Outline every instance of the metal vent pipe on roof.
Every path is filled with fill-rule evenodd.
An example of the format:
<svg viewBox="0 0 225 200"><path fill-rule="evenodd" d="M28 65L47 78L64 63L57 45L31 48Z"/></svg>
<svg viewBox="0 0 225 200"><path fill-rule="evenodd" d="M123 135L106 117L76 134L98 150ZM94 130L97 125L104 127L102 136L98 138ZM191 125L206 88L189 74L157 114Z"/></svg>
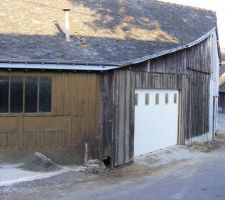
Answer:
<svg viewBox="0 0 225 200"><path fill-rule="evenodd" d="M63 9L65 16L64 20L65 18L65 31L66 41L70 41L70 28L69 19L69 15L70 9Z"/></svg>

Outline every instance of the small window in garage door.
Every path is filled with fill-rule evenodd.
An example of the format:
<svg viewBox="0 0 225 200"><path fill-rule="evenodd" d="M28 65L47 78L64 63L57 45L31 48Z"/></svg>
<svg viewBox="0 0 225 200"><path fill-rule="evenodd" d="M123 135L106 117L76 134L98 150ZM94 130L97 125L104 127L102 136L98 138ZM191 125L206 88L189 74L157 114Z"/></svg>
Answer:
<svg viewBox="0 0 225 200"><path fill-rule="evenodd" d="M149 93L146 93L145 96L145 105L149 105Z"/></svg>
<svg viewBox="0 0 225 200"><path fill-rule="evenodd" d="M167 92L165 95L165 104L168 104L169 102L169 94Z"/></svg>
<svg viewBox="0 0 225 200"><path fill-rule="evenodd" d="M155 104L158 105L159 103L159 93L156 93L155 96Z"/></svg>
<svg viewBox="0 0 225 200"><path fill-rule="evenodd" d="M174 94L174 104L178 103L177 102L177 94Z"/></svg>

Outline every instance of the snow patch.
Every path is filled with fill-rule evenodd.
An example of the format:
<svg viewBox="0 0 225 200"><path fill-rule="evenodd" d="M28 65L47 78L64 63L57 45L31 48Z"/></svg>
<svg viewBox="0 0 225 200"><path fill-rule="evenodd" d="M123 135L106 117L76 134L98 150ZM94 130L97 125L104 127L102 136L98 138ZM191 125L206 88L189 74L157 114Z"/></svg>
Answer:
<svg viewBox="0 0 225 200"><path fill-rule="evenodd" d="M28 171L18 168L22 163L19 164L3 165L0 166L0 187L4 186L8 186L14 184L28 181L32 181L34 180L47 178L61 174L67 172L71 171L76 172L84 171L85 169L85 167L81 166L77 166L61 167L61 169L57 171L53 172L38 172Z"/></svg>
<svg viewBox="0 0 225 200"><path fill-rule="evenodd" d="M165 149L150 153L140 156L136 157L135 159L135 163L141 165L143 165L151 167L156 167L170 163L174 161L178 161L191 159L194 158L201 157L205 156L205 153L204 153L197 151L191 149L186 146L178 145L177 145Z"/></svg>

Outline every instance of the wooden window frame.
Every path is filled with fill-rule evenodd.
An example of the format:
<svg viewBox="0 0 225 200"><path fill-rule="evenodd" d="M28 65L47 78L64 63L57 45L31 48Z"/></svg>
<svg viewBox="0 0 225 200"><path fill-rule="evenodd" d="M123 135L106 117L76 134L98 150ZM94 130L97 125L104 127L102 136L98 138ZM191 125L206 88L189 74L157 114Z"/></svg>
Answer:
<svg viewBox="0 0 225 200"><path fill-rule="evenodd" d="M51 111L47 112L40 112L39 109L39 102L40 84L40 78L42 77L46 77L50 79L51 81L51 100L52 98L53 93L52 90L53 86L52 85L52 77L50 76L41 76L29 75L25 76L13 75L1 75L7 77L8 77L9 82L8 97L8 112L4 112L0 113L0 116L21 116L19 115L28 116L48 116L52 114L52 100L51 103ZM23 107L22 112L11 112L11 107L10 103L11 97L11 78L13 77L22 77L23 83ZM37 112L25 112L25 83L26 77L37 77Z"/></svg>

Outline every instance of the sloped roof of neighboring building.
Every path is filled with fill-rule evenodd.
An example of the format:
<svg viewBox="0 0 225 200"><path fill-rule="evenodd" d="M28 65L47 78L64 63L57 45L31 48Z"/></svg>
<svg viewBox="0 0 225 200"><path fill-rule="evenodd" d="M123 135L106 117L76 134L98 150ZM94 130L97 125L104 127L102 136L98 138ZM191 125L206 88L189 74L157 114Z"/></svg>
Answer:
<svg viewBox="0 0 225 200"><path fill-rule="evenodd" d="M114 63L128 61L174 48L193 42L208 32L216 26L216 17L214 12L206 10L152 0L47 0L43 1L35 0L5 0L0 2L0 60L11 61L17 60L24 61L40 60L47 61L85 62L100 63L98 62ZM71 42L66 42L64 36L64 17L63 8L71 8L70 16L71 38Z"/></svg>

